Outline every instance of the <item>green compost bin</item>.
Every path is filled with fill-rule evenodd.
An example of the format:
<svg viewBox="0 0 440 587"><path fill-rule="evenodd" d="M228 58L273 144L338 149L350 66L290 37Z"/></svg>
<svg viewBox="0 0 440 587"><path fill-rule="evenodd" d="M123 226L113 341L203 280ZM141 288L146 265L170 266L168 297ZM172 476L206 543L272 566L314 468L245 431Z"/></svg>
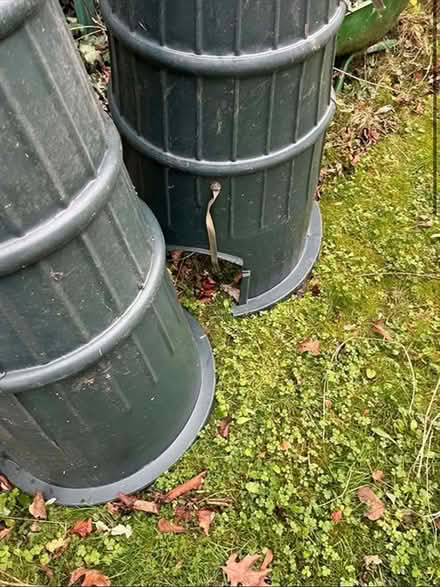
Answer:
<svg viewBox="0 0 440 587"><path fill-rule="evenodd" d="M346 14L344 21L338 34L337 43L337 55L341 56L361 51L381 40L395 25L401 12L408 6L408 0L383 0L384 6L382 10L378 11L370 0L365 0L356 6Z"/></svg>
<svg viewBox="0 0 440 587"><path fill-rule="evenodd" d="M168 278L165 263L165 245L159 225L148 208L136 196L123 163L119 135L95 99L56 0L8 0L0 5L0 469L18 488L31 493L40 492L62 504L76 505L100 503L115 498L119 491L131 493L147 485L177 461L193 441L208 416L212 404L215 384L213 357L207 337L195 321L184 315Z"/></svg>
<svg viewBox="0 0 440 587"><path fill-rule="evenodd" d="M243 266L240 301L233 314L241 315L266 309L293 293L309 275L319 253L322 233L320 211L314 199L326 131L336 107L332 92L332 74L336 45L336 36L345 14L345 3L339 0L123 0L101 0L102 12L109 31L112 69L111 104L112 115L123 139L124 159L139 194L152 209L160 223L169 247L205 252L216 248L209 242L206 219L208 206L216 191L221 190L211 210L219 256Z"/></svg>

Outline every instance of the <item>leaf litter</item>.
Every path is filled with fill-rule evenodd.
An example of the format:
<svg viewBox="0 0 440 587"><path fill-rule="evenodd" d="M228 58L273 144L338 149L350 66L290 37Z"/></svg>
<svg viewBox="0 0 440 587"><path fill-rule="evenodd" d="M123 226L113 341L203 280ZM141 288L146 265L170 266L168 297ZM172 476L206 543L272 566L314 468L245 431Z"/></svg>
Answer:
<svg viewBox="0 0 440 587"><path fill-rule="evenodd" d="M358 496L361 502L366 503L369 509L365 515L369 520L376 521L383 517L385 511L385 507L383 503L369 487L362 487L358 489Z"/></svg>
<svg viewBox="0 0 440 587"><path fill-rule="evenodd" d="M110 579L99 571L92 569L82 568L78 568L72 572L69 581L68 586L70 587L76 585L83 587L110 587L111 583Z"/></svg>
<svg viewBox="0 0 440 587"><path fill-rule="evenodd" d="M266 581L267 577L270 572L269 566L273 559L273 554L269 549L259 570L253 567L261 555L248 555L237 563L237 553L232 553L225 565L222 568L231 586L235 587L241 585L244 587L263 587L269 585Z"/></svg>

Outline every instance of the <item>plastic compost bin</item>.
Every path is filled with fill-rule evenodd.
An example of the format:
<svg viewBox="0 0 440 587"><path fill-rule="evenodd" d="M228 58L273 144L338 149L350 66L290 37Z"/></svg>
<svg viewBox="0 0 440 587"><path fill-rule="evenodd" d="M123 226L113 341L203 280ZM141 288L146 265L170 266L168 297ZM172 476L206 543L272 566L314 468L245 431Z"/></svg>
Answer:
<svg viewBox="0 0 440 587"><path fill-rule="evenodd" d="M309 274L319 253L322 229L319 209L314 200L326 130L335 110L332 94L332 76L337 34L345 14L345 3L338 0L148 0L101 0L102 12L109 31L112 62L111 108L113 117L123 139L124 159L139 194L150 206L159 220L169 247L208 252L209 243L206 225L207 206L212 197L212 185L219 183L221 190L212 210L219 256L244 266L240 302L234 311L237 316L265 309L294 292Z"/></svg>
<svg viewBox="0 0 440 587"><path fill-rule="evenodd" d="M165 270L165 246L160 227L149 209L136 196L123 164L119 134L96 101L56 0L8 0L0 5L0 469L16 486L30 493L38 491L62 504L91 504L114 499L120 491L130 493L147 485L171 466L191 444L210 412L215 383L213 358L208 339L196 322L184 315Z"/></svg>

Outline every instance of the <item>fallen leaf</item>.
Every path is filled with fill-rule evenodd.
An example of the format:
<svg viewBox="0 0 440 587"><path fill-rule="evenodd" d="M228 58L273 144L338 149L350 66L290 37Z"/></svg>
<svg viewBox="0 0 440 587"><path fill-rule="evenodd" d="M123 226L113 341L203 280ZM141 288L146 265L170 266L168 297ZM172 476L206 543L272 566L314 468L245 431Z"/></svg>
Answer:
<svg viewBox="0 0 440 587"><path fill-rule="evenodd" d="M41 528L41 526L39 522L37 521L35 521L31 524L30 531L36 533L40 532Z"/></svg>
<svg viewBox="0 0 440 587"><path fill-rule="evenodd" d="M236 287L235 288L233 284L221 284L221 289L231 297L238 305L240 298L240 289Z"/></svg>
<svg viewBox="0 0 440 587"><path fill-rule="evenodd" d="M310 281L309 285L313 297L317 297L320 296L321 293L320 282L316 279Z"/></svg>
<svg viewBox="0 0 440 587"><path fill-rule="evenodd" d="M137 498L134 496L130 496L123 494L125 493L120 492L117 497L120 503L118 506L121 507L120 504L123 506L124 507L122 508L127 510L132 511L134 507L134 504Z"/></svg>
<svg viewBox="0 0 440 587"><path fill-rule="evenodd" d="M37 519L47 519L47 515L44 498L40 492L35 495L33 502L29 507L29 511L32 516Z"/></svg>
<svg viewBox="0 0 440 587"><path fill-rule="evenodd" d="M133 505L133 509L137 511L142 511L147 513L158 514L160 513L160 505L156 503L153 501L148 501L140 500L136 499Z"/></svg>
<svg viewBox="0 0 440 587"><path fill-rule="evenodd" d="M367 570L373 570L383 562L378 555L370 555L364 557L364 564Z"/></svg>
<svg viewBox="0 0 440 587"><path fill-rule="evenodd" d="M366 487L361 487L358 491L358 496L361 502L367 503L369 509L367 513L365 514L368 519L375 521L383 517L385 508L383 503L375 494L370 488Z"/></svg>
<svg viewBox="0 0 440 587"><path fill-rule="evenodd" d="M280 444L280 450L285 452L286 450L287 452L290 447L290 445L289 441L285 440L283 440Z"/></svg>
<svg viewBox="0 0 440 587"><path fill-rule="evenodd" d="M207 509L202 509L197 512L197 514L199 525L202 529L205 535L208 536L209 534L209 528L215 517L215 512Z"/></svg>
<svg viewBox="0 0 440 587"><path fill-rule="evenodd" d="M436 529L440 529L440 521L439 519L435 519L437 520L434 520L434 525Z"/></svg>
<svg viewBox="0 0 440 587"><path fill-rule="evenodd" d="M390 332L385 328L384 322L383 320L379 320L372 323L372 330L383 337L387 342L392 342L393 338Z"/></svg>
<svg viewBox="0 0 440 587"><path fill-rule="evenodd" d="M96 570L83 568L78 568L72 572L69 581L68 586L79 585L83 587L110 587L111 583L109 578Z"/></svg>
<svg viewBox="0 0 440 587"><path fill-rule="evenodd" d="M326 409L330 410L331 408L332 410L333 404L331 400L330 400L325 400L325 405Z"/></svg>
<svg viewBox="0 0 440 587"><path fill-rule="evenodd" d="M112 503L108 503L107 502L106 507L107 512L114 516L119 515L120 511L120 508L118 504Z"/></svg>
<svg viewBox="0 0 440 587"><path fill-rule="evenodd" d="M110 534L113 536L126 536L126 538L130 538L133 532L132 528L128 525L126 525L118 524L118 525L111 529Z"/></svg>
<svg viewBox="0 0 440 587"><path fill-rule="evenodd" d="M372 473L372 477L375 482L379 483L383 483L384 479L384 475L383 471L376 471Z"/></svg>
<svg viewBox="0 0 440 587"><path fill-rule="evenodd" d="M71 530L71 533L79 536L84 538L88 536L92 533L93 529L92 522L91 518L86 520L83 520L77 521L74 525Z"/></svg>
<svg viewBox="0 0 440 587"><path fill-rule="evenodd" d="M338 510L331 513L331 520L336 523L340 522L342 520L343 516L343 512L342 510Z"/></svg>
<svg viewBox="0 0 440 587"><path fill-rule="evenodd" d="M244 587L263 587L267 585L266 578L270 571L271 570L267 568L273 558L272 552L268 551L260 569L256 570L252 568L257 560L260 558L260 555L248 555L239 562L236 562L237 557L237 553L232 553L223 569L231 586L237 586L240 584Z"/></svg>
<svg viewBox="0 0 440 587"><path fill-rule="evenodd" d="M160 533L181 533L185 532L185 528L176 524L165 519L160 519L158 522L157 527Z"/></svg>
<svg viewBox="0 0 440 587"><path fill-rule="evenodd" d="M180 485L167 493L163 499L164 503L169 503L192 490L197 490L201 488L203 484L206 471L203 471L190 480Z"/></svg>
<svg viewBox="0 0 440 587"><path fill-rule="evenodd" d="M13 528L9 528L7 527L0 530L0 541L8 538Z"/></svg>
<svg viewBox="0 0 440 587"><path fill-rule="evenodd" d="M0 490L4 492L10 491L13 487L9 481L4 475L0 475Z"/></svg>
<svg viewBox="0 0 440 587"><path fill-rule="evenodd" d="M177 266L181 259L184 253L184 251L182 250L172 250L170 253L171 258L174 265Z"/></svg>
<svg viewBox="0 0 440 587"><path fill-rule="evenodd" d="M185 521L185 522L189 521L192 517L192 512L184 506L180 506L176 508L175 514L175 518L176 522L178 522Z"/></svg>
<svg viewBox="0 0 440 587"><path fill-rule="evenodd" d="M217 427L217 431L218 435L226 439L228 438L229 434L229 430L232 420L233 419L229 416L220 421Z"/></svg>
<svg viewBox="0 0 440 587"><path fill-rule="evenodd" d="M297 347L297 352L301 353L310 352L313 356L317 356L320 355L320 342L316 340L312 340L310 339L308 340L298 344Z"/></svg>

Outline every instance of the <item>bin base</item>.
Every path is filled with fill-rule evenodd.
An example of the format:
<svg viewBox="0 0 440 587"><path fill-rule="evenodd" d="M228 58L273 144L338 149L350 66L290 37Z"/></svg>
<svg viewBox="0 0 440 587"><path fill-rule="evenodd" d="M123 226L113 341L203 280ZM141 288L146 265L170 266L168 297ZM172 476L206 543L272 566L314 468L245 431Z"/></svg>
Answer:
<svg viewBox="0 0 440 587"><path fill-rule="evenodd" d="M244 303L240 303L232 308L233 315L237 317L266 310L283 300L294 294L309 276L315 263L319 255L322 239L322 223L320 209L318 204L314 201L311 217L304 248L303 253L299 261L290 274L274 287L256 297L250 298ZM219 252L218 257L223 260L233 263L240 266L244 266L243 277L243 282L252 277L246 269L243 259L232 255ZM168 245L166 249L171 250L178 249L208 255L210 254L209 250L202 248Z"/></svg>
<svg viewBox="0 0 440 587"><path fill-rule="evenodd" d="M0 470L10 480L13 485L30 494L41 492L46 500L54 498L58 504L74 506L91 505L107 502L115 499L120 491L129 495L150 485L179 459L193 443L199 432L206 422L211 411L215 395L215 363L210 343L206 334L195 319L185 312L188 320L199 352L201 369L201 383L199 396L191 416L183 429L169 448L155 460L131 475L119 481L101 486L84 488L71 488L54 485L38 479L4 456L0 457Z"/></svg>

